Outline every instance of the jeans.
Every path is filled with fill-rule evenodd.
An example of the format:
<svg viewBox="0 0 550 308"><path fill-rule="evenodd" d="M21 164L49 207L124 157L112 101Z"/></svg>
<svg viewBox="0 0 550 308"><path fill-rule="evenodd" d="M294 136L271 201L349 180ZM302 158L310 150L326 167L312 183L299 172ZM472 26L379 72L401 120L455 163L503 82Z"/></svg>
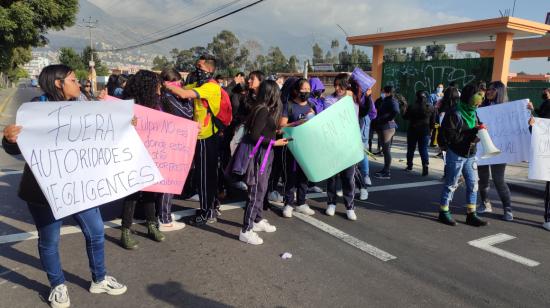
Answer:
<svg viewBox="0 0 550 308"><path fill-rule="evenodd" d="M491 175L499 196L502 202L504 209L511 209L511 195L510 190L504 179L506 164L497 164L493 165L479 166L478 172L479 180L479 189L480 193L481 201L484 202L488 201L489 186L489 176Z"/></svg>
<svg viewBox="0 0 550 308"><path fill-rule="evenodd" d="M389 129L381 130L377 132L378 136L378 138L382 140L382 149L384 157L384 167L381 173L389 173L390 171L392 157L391 156L391 147L392 139L395 133L395 128L393 128Z"/></svg>
<svg viewBox="0 0 550 308"><path fill-rule="evenodd" d="M455 191L458 187L459 178L461 174L464 176L466 188L466 197L468 205L475 205L477 201L477 193L478 189L477 182L477 158L475 157L466 158L455 154L452 150L447 150L445 168L444 187L441 196L440 205L448 206L452 200Z"/></svg>
<svg viewBox="0 0 550 308"><path fill-rule="evenodd" d="M363 145L365 149L369 147L370 137L370 126L371 121L369 117L367 116L360 120L362 125L361 129L361 133ZM369 176L369 163L368 156L366 153L365 156L363 160L359 162L359 170L360 170L363 177Z"/></svg>
<svg viewBox="0 0 550 308"><path fill-rule="evenodd" d="M423 166L429 166L428 144L430 141L430 136L422 132L417 132L413 130L409 130L407 134L407 166L412 167L413 163L414 153L416 149L416 145L418 144L418 149L421 159Z"/></svg>
<svg viewBox="0 0 550 308"><path fill-rule="evenodd" d="M337 191L336 186L337 178L340 177L342 184L343 195L345 206L347 210L353 210L354 208L355 182L354 177L355 169L355 165L350 167L331 177L327 181L327 204L332 204L336 205L337 198L336 191Z"/></svg>
<svg viewBox="0 0 550 308"><path fill-rule="evenodd" d="M49 206L28 203L29 210L34 220L38 233L38 248L41 264L47 275L51 287L53 288L65 282L65 279L61 265L59 250L60 231L62 224L62 220L56 220L53 215ZM88 259L93 281L99 282L104 280L106 273L104 261L104 225L98 206L72 215L79 225L85 237Z"/></svg>

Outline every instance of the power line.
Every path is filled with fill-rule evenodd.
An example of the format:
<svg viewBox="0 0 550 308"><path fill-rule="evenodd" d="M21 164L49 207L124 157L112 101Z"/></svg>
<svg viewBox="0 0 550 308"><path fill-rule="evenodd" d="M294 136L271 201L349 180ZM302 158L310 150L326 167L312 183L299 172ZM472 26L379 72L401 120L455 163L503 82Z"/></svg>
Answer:
<svg viewBox="0 0 550 308"><path fill-rule="evenodd" d="M266 0L259 0L250 4L235 10L213 19L190 28L170 35L156 39L151 41L138 44L122 48L113 49L107 50L100 50L97 52L115 52L128 50L157 43L171 38L191 31L209 24L234 14L258 4Z"/></svg>

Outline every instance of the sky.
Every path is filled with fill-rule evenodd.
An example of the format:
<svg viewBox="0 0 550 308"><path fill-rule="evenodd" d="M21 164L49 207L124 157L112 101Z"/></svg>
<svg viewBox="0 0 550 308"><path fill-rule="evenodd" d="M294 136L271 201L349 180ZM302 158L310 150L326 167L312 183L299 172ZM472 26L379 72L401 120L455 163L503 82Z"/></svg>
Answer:
<svg viewBox="0 0 550 308"><path fill-rule="evenodd" d="M221 20L168 41L168 45L177 48L188 48L199 45L206 46L215 34L224 29L234 32L242 42L253 40L262 44L264 53L272 45L279 46L287 56L295 54L302 58L311 57L311 46L318 42L325 51L329 50L331 40L338 39L343 46L346 32L349 36L407 29L457 22L500 17L499 11L512 10L514 0L446 0L430 1L408 0L266 0L258 5ZM125 26L134 30L147 39L146 35L179 23L175 29L184 29L190 26L184 24L190 18L236 0L80 0L90 2ZM550 11L550 0L516 0L514 16L535 21L544 22L546 13ZM550 72L550 63L546 58L512 61L512 71L525 71L531 73ZM111 33L118 36L119 47L131 45L137 38L129 38L119 33ZM227 12L231 9L250 3L254 0L243 0L219 12ZM104 25L97 30L108 29L108 25ZM371 53L370 48L366 48L367 53Z"/></svg>

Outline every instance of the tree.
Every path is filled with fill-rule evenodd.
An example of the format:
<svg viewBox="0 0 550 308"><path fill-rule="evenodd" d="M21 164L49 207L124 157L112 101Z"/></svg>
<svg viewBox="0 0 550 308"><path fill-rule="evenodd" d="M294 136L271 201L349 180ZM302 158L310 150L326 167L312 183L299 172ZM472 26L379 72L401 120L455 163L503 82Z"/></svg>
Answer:
<svg viewBox="0 0 550 308"><path fill-rule="evenodd" d="M97 75L100 76L105 76L109 75L109 70L101 61L101 60L98 55L94 50L93 53L93 57L95 64L95 70ZM89 63L91 59L92 50L93 49L88 46L86 47L85 47L82 53L81 57L83 64L84 67L89 67Z"/></svg>
<svg viewBox="0 0 550 308"><path fill-rule="evenodd" d="M402 48L386 48L384 51L384 61L393 62L404 62L406 61L408 57L406 51L406 49Z"/></svg>
<svg viewBox="0 0 550 308"><path fill-rule="evenodd" d="M441 44L439 45L429 45L425 47L425 51L427 56L432 60L436 60L449 59L449 55L445 52L446 46Z"/></svg>
<svg viewBox="0 0 550 308"><path fill-rule="evenodd" d="M66 0L62 1L1 1L0 10L0 52L0 72L16 71L16 68L25 63L22 60L30 61L30 57L21 57L21 53L25 53L30 55L30 48L46 45L47 41L45 35L49 29L58 30L62 30L66 27L74 25L76 15L78 11L78 0Z"/></svg>
<svg viewBox="0 0 550 308"><path fill-rule="evenodd" d="M422 52L420 47L413 47L410 54L409 55L409 61L425 61L426 59L426 54L423 52Z"/></svg>
<svg viewBox="0 0 550 308"><path fill-rule="evenodd" d="M268 52L266 61L267 63L267 71L264 73L274 73L287 72L288 70L288 62L285 56L282 52L279 47L270 47L269 51Z"/></svg>
<svg viewBox="0 0 550 308"><path fill-rule="evenodd" d="M60 49L58 59L60 63L68 66L74 70L82 70L86 68L88 66L84 66L84 63L81 56L72 48L71 48L64 47Z"/></svg>
<svg viewBox="0 0 550 308"><path fill-rule="evenodd" d="M298 71L299 61L295 55L291 55L288 61L288 72L293 73L299 72Z"/></svg>
<svg viewBox="0 0 550 308"><path fill-rule="evenodd" d="M324 61L322 48L317 44L319 43L315 43L312 48L313 58L312 60L313 64L314 65L318 63L323 63Z"/></svg>
<svg viewBox="0 0 550 308"><path fill-rule="evenodd" d="M195 67L196 58L195 55L193 48L190 48L190 49L178 51L177 53L173 52L171 52L173 63L174 61L174 67L179 71L185 71L189 72L192 71Z"/></svg>
<svg viewBox="0 0 550 308"><path fill-rule="evenodd" d="M153 60L153 65L152 70L159 71L163 70L165 68L173 65L174 64L170 61L164 56L160 57L161 56L156 56Z"/></svg>
<svg viewBox="0 0 550 308"><path fill-rule="evenodd" d="M249 52L244 46L240 47L238 38L235 34L227 30L223 30L214 37L211 43L208 44L208 50L216 57L218 64L218 70L228 74L233 75L244 65L248 57Z"/></svg>

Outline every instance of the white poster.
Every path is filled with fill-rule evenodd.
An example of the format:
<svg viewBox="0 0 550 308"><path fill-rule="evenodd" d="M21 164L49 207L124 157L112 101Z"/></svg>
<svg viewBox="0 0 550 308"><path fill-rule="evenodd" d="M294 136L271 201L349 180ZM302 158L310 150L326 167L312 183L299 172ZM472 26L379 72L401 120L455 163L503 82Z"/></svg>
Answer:
<svg viewBox="0 0 550 308"><path fill-rule="evenodd" d="M20 149L27 163L30 167L49 203L55 218L58 219L126 196L162 180L160 173L131 123L133 115L133 101L110 101L108 102L43 102L25 103L18 109L16 123L23 127L17 141Z"/></svg>
<svg viewBox="0 0 550 308"><path fill-rule="evenodd" d="M484 165L510 163L518 163L524 161L528 161L530 144L531 139L528 122L530 117L530 112L527 108L528 99L509 102L486 107L478 108L477 112L481 122L486 125L491 138L494 144L501 152L499 155L485 159L480 158L484 151L483 147L480 142L477 149L478 165Z"/></svg>
<svg viewBox="0 0 550 308"><path fill-rule="evenodd" d="M532 132L529 169L528 178L530 179L537 180L550 181L550 119L540 118L535 118L535 124L533 125Z"/></svg>

